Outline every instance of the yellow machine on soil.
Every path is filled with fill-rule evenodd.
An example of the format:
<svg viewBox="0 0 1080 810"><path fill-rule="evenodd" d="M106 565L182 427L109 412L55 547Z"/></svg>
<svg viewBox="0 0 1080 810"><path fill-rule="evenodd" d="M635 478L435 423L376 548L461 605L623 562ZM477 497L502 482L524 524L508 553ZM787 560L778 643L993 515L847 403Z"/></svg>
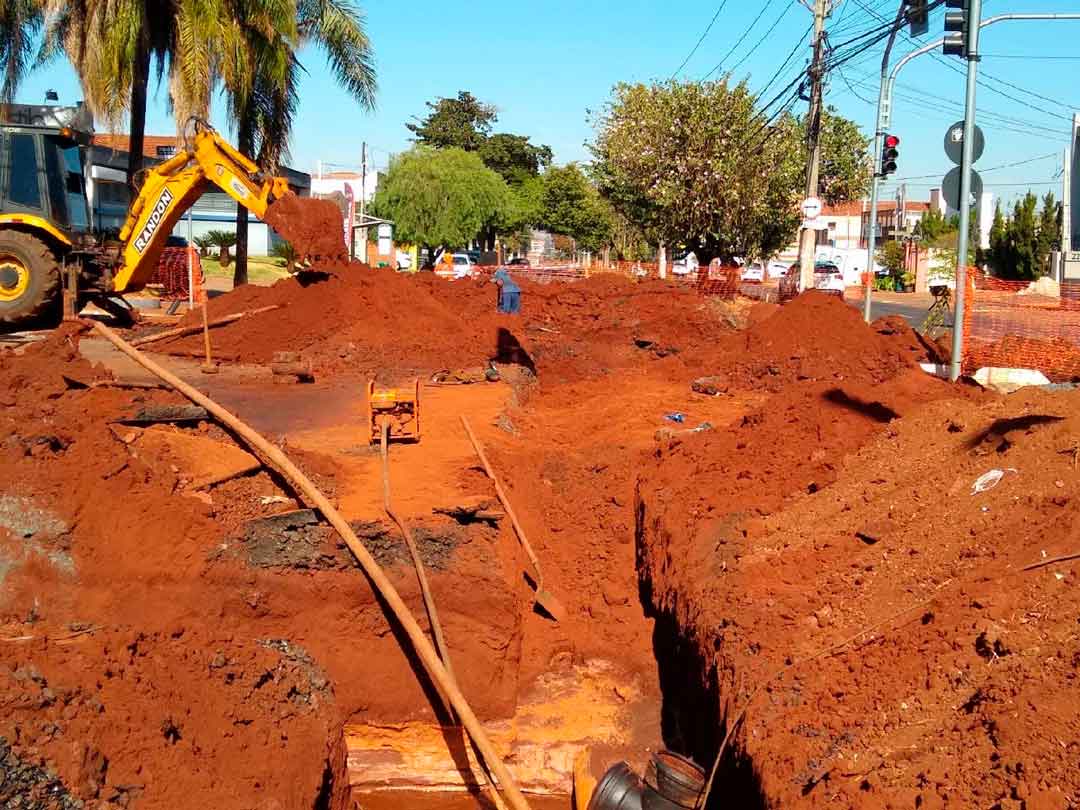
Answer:
<svg viewBox="0 0 1080 810"><path fill-rule="evenodd" d="M376 390L374 380L368 381L367 404L370 443L379 443L382 438L382 428L385 423L389 427L388 438L397 440L420 441L420 381L418 377L411 388Z"/></svg>
<svg viewBox="0 0 1080 810"><path fill-rule="evenodd" d="M106 240L93 232L85 187L84 152L90 137L69 127L4 126L0 139L0 325L54 324L62 314L71 317L89 300L118 315L131 314L119 296L142 289L152 276L173 227L209 186L216 186L261 218L271 202L290 191L284 178L264 176L256 164L225 142L211 126L196 120L193 133L177 155L145 172L143 184L132 202L118 240Z"/></svg>

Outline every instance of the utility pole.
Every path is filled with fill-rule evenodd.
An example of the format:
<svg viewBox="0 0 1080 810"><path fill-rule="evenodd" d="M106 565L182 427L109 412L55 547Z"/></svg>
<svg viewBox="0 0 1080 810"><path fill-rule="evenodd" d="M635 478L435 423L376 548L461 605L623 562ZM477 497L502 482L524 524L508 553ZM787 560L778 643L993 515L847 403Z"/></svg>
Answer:
<svg viewBox="0 0 1080 810"><path fill-rule="evenodd" d="M362 263L368 264L368 230L365 224L366 218L366 189L367 157L366 140L362 144L361 184L360 197L360 220L362 227L360 231L362 243Z"/></svg>
<svg viewBox="0 0 1080 810"><path fill-rule="evenodd" d="M810 70L811 85L808 118L808 148L809 156L806 177L806 198L816 197L818 193L820 157L820 132L824 71L825 19L828 13L829 0L814 0L814 45L813 60ZM804 227L801 233L799 258L800 266L800 290L812 289L814 283L814 263L817 231Z"/></svg>

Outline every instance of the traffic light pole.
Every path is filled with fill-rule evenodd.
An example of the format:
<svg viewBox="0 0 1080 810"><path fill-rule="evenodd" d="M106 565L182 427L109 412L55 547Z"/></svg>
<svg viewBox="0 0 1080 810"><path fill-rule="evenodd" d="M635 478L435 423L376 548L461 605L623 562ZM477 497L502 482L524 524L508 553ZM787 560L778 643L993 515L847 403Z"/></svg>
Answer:
<svg viewBox="0 0 1080 810"><path fill-rule="evenodd" d="M887 79L889 60L896 36L904 16L906 0L901 0L895 23L892 28L882 59L875 132L871 154L872 168L870 209L867 236L868 252L864 296L864 318L867 323L871 322L872 293L875 276L875 260L877 216L880 182L880 166L888 109L891 105L891 95L887 95L888 89Z"/></svg>
<svg viewBox="0 0 1080 810"><path fill-rule="evenodd" d="M981 0L970 0L966 46L967 74L960 191L958 205L960 218L957 251L956 282L953 335L950 368L950 379L956 381L961 374L964 333L963 327L966 297L970 216L971 170L973 158L977 82L978 50L981 16Z"/></svg>

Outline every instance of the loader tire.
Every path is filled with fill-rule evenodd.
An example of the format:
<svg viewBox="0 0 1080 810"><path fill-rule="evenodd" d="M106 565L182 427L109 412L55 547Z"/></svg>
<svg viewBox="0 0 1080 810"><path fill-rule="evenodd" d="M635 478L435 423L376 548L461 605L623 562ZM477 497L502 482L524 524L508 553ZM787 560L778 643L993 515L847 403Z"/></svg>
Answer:
<svg viewBox="0 0 1080 810"><path fill-rule="evenodd" d="M62 312L61 277L58 261L51 248L44 242L25 232L9 230L0 232L0 326L54 326L59 322Z"/></svg>

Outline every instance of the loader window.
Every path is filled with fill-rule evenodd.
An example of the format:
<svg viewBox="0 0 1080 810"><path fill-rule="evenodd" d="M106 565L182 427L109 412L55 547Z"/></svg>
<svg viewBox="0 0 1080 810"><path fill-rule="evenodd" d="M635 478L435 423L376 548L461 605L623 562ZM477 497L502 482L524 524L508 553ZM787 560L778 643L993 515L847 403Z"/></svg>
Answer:
<svg viewBox="0 0 1080 810"><path fill-rule="evenodd" d="M40 209L42 205L39 183L39 166L34 135L23 133L13 133L11 137L11 162L7 197L10 202L26 207Z"/></svg>
<svg viewBox="0 0 1080 810"><path fill-rule="evenodd" d="M77 144L57 137L47 137L46 142L46 172L49 196L54 218L75 231L88 231L88 204L85 194L81 155Z"/></svg>

